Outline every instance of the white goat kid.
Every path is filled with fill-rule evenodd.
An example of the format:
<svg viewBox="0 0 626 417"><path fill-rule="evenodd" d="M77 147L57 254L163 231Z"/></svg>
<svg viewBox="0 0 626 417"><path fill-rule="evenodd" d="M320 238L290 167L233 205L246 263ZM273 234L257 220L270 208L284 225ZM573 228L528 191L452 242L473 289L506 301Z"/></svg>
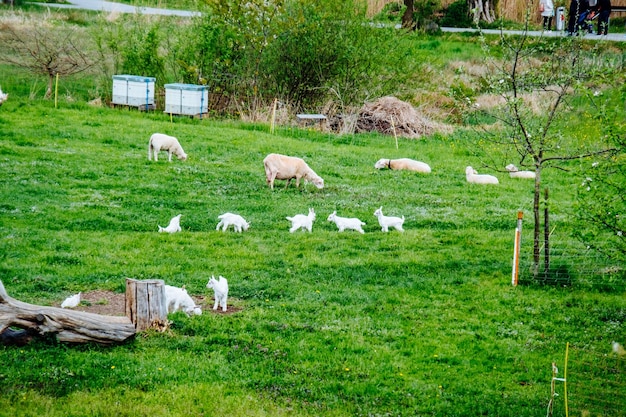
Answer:
<svg viewBox="0 0 626 417"><path fill-rule="evenodd" d="M189 316L193 315L201 315L202 311L200 307L197 306L184 287L180 288L168 285L164 286L165 301L168 313L172 313L178 311L182 311Z"/></svg>
<svg viewBox="0 0 626 417"><path fill-rule="evenodd" d="M263 160L267 184L273 189L275 180L286 180L286 189L292 179L296 178L296 187L299 187L300 179L311 182L319 189L324 188L324 180L315 173L306 163L303 159L279 154L271 153Z"/></svg>
<svg viewBox="0 0 626 417"><path fill-rule="evenodd" d="M382 212L382 206L374 212L374 216L376 216L381 227L382 232L388 232L389 227L392 227L399 231L404 231L403 224L405 220L404 216L400 217L388 216L384 216Z"/></svg>
<svg viewBox="0 0 626 417"><path fill-rule="evenodd" d="M158 229L159 232L172 233L180 232L182 230L180 226L180 221L182 214L178 214L178 215L172 218L169 223L167 227L162 227L158 224L159 231Z"/></svg>
<svg viewBox="0 0 626 417"><path fill-rule="evenodd" d="M8 93L3 93L1 87L0 89L0 107L8 98Z"/></svg>
<svg viewBox="0 0 626 417"><path fill-rule="evenodd" d="M228 285L227 280L223 277L221 275L217 281L213 275L208 282L206 287L214 290L215 301L214 305L213 310L217 310L219 305L223 306L222 307L222 311L227 311Z"/></svg>
<svg viewBox="0 0 626 417"><path fill-rule="evenodd" d="M466 179L468 183L483 184L499 184L498 180L495 176L486 174L478 174L476 170L474 170L471 166L467 166L465 171L466 175Z"/></svg>
<svg viewBox="0 0 626 417"><path fill-rule="evenodd" d="M537 176L536 175L535 172L531 171L519 171L517 167L513 164L510 164L505 167L506 169L509 173L511 178L533 179Z"/></svg>
<svg viewBox="0 0 626 417"><path fill-rule="evenodd" d="M81 299L81 292L78 293L68 297L62 302L61 307L62 308L73 308L77 307L80 303Z"/></svg>
<svg viewBox="0 0 626 417"><path fill-rule="evenodd" d="M301 228L310 232L312 232L312 226L313 222L316 218L316 216L313 208L309 208L309 212L308 215L298 214L292 217L286 217L287 220L291 221L292 225L289 231L292 233Z"/></svg>
<svg viewBox="0 0 626 417"><path fill-rule="evenodd" d="M216 231L222 228L222 231L226 231L228 227L232 225L235 232L241 233L243 231L247 231L250 225L242 216L236 214L230 213L225 213L218 216L219 221L216 227Z"/></svg>
<svg viewBox="0 0 626 417"><path fill-rule="evenodd" d="M378 160L375 164L375 169L383 169L385 168L393 170L407 170L416 172L421 173L431 173L431 167L427 164L423 162L414 160L408 158L392 159L383 159Z"/></svg>
<svg viewBox="0 0 626 417"><path fill-rule="evenodd" d="M334 222L338 228L340 233L344 231L344 230L349 229L357 231L362 234L366 233L361 227L367 224L363 222L356 218L348 218L340 217L336 215L336 211L332 212L327 219L330 222Z"/></svg>
<svg viewBox="0 0 626 417"><path fill-rule="evenodd" d="M172 154L176 155L178 159L184 161L187 159L187 155L184 151L177 138L175 137L160 133L155 133L150 137L148 151L148 159L151 160L154 155L154 161L158 161L158 153L161 151L168 151L168 161L171 162L172 158Z"/></svg>

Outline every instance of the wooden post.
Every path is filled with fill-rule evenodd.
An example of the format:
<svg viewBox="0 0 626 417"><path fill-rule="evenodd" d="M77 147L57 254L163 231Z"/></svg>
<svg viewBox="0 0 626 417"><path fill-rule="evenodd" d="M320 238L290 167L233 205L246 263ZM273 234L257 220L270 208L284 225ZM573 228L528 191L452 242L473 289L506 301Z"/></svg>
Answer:
<svg viewBox="0 0 626 417"><path fill-rule="evenodd" d="M136 331L142 331L152 327L162 331L166 329L168 325L167 316L167 308L165 300L164 280L144 280L126 279L126 296L125 311L126 315L135 326Z"/></svg>

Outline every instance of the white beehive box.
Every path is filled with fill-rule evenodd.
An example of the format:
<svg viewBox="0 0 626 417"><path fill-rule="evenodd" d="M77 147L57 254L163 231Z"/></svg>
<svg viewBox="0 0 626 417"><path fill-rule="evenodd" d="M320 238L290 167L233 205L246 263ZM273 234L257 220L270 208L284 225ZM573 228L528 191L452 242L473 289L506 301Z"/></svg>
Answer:
<svg viewBox="0 0 626 417"><path fill-rule="evenodd" d="M165 113L185 115L202 115L208 113L208 86L176 83L174 84L165 84Z"/></svg>
<svg viewBox="0 0 626 417"><path fill-rule="evenodd" d="M113 75L113 91L112 104L118 104L139 107L146 109L154 108L155 77L148 77L128 75Z"/></svg>

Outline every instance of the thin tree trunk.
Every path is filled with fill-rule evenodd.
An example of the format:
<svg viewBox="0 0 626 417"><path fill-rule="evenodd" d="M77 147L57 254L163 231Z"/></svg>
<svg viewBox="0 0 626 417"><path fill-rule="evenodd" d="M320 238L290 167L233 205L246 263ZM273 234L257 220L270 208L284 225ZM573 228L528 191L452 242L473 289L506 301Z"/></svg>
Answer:
<svg viewBox="0 0 626 417"><path fill-rule="evenodd" d="M404 3L406 7L406 9L402 17L402 27L406 29L413 29L415 25L413 18L414 10L414 0L404 0Z"/></svg>
<svg viewBox="0 0 626 417"><path fill-rule="evenodd" d="M547 278L550 271L550 229L548 197L548 191L547 187L544 191L544 206L545 204L543 215L543 267L543 275Z"/></svg>
<svg viewBox="0 0 626 417"><path fill-rule="evenodd" d="M533 245L533 278L536 280L538 276L540 256L540 183L541 169L539 166L536 170L536 172L533 205L534 222Z"/></svg>

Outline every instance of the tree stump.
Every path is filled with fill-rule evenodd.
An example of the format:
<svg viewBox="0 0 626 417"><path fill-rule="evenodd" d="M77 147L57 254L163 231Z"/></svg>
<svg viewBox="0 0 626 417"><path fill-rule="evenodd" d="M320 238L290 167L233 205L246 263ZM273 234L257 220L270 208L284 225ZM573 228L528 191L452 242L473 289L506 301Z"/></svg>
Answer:
<svg viewBox="0 0 626 417"><path fill-rule="evenodd" d="M126 315L135 326L136 331L142 331L150 328L154 328L160 331L164 331L168 326L167 315L167 308L165 300L165 285L163 280L144 280L126 279L126 300L125 309Z"/></svg>
<svg viewBox="0 0 626 417"><path fill-rule="evenodd" d="M54 335L59 342L81 343L92 342L103 345L109 345L123 342L134 336L136 332L133 324L125 317L100 315L96 314L53 307L41 306L30 304L13 299L7 293L0 280L0 343L22 345L27 343L36 336Z"/></svg>

